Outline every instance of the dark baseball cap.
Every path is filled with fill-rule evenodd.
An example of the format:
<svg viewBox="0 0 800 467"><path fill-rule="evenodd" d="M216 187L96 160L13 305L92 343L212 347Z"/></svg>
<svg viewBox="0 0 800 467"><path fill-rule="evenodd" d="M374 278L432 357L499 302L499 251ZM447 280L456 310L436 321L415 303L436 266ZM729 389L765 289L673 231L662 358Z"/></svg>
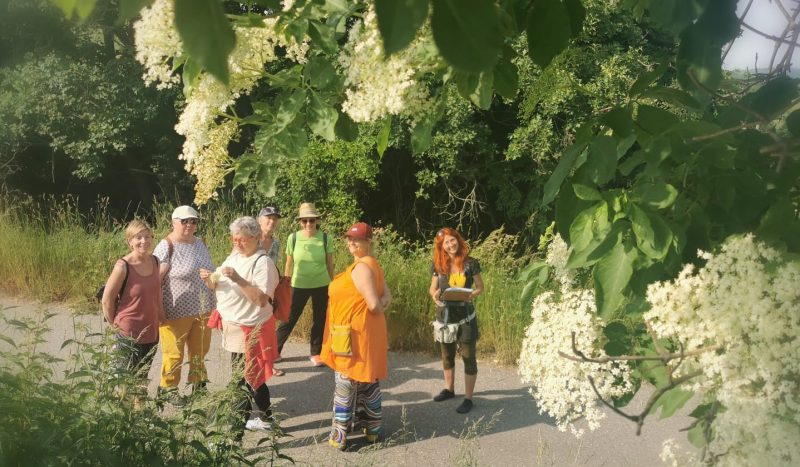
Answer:
<svg viewBox="0 0 800 467"><path fill-rule="evenodd" d="M277 207L268 206L261 209L261 210L258 215L258 217L267 216L277 216L278 218L282 218L280 211Z"/></svg>

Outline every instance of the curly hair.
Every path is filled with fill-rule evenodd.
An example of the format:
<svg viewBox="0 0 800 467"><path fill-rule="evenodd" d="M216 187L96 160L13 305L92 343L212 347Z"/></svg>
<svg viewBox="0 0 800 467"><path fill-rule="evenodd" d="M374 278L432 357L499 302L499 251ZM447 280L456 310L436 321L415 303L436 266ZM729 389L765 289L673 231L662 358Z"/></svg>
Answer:
<svg viewBox="0 0 800 467"><path fill-rule="evenodd" d="M465 260L469 252L469 247L464 239L456 230L449 227L444 227L438 231L435 237L433 256L434 268L437 273L444 275L450 274L451 267L454 266L458 269L463 269ZM456 238L459 245L458 249L452 260L452 265L450 256L443 250L443 243L446 236L451 236Z"/></svg>

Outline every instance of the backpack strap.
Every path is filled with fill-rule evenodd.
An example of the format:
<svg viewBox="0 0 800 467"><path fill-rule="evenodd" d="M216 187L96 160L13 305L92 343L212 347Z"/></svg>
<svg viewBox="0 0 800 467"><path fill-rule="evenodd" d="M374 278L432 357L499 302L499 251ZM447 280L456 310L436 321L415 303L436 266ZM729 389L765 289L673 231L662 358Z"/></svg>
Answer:
<svg viewBox="0 0 800 467"><path fill-rule="evenodd" d="M124 258L120 258L123 262L125 265L125 274L120 290L118 294L118 300L121 299L123 293L128 279L130 265L129 264Z"/></svg>

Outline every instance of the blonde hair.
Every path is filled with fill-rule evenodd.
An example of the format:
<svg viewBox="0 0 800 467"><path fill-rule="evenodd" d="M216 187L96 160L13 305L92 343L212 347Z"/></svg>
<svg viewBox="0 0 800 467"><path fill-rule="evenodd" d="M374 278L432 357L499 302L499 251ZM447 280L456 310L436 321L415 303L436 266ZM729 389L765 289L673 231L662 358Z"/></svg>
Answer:
<svg viewBox="0 0 800 467"><path fill-rule="evenodd" d="M129 243L132 238L142 230L148 230L152 236L153 231L149 224L143 220L139 219L133 219L127 226L125 230L125 235L126 243Z"/></svg>

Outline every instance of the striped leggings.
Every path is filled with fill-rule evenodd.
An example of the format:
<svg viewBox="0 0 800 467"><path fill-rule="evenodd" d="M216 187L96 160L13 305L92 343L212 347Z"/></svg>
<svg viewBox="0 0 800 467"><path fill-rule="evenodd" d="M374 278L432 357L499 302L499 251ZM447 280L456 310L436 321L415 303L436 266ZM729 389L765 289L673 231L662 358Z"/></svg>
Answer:
<svg viewBox="0 0 800 467"><path fill-rule="evenodd" d="M378 436L382 435L382 410L381 406L382 398L379 382L365 383L352 380L342 373L335 372L335 387L332 429L330 438L339 443L345 444L348 432L364 430L366 435Z"/></svg>

